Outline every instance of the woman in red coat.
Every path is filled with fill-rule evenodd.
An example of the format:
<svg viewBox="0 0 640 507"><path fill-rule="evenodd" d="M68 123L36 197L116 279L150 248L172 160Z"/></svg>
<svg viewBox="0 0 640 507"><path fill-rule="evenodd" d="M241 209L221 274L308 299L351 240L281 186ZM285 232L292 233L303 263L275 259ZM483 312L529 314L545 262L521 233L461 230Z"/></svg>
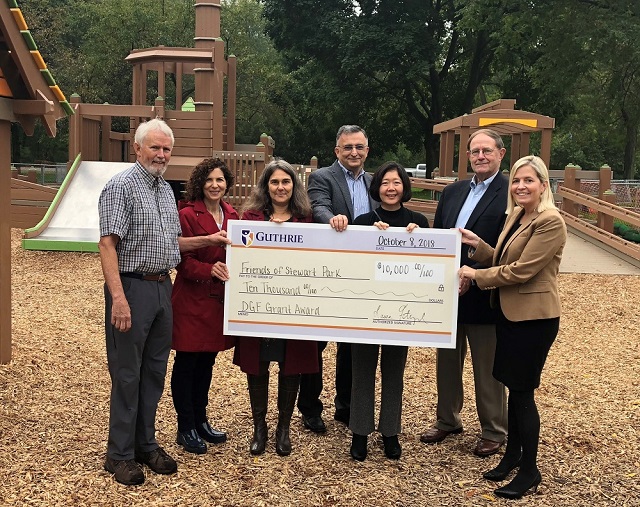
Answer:
<svg viewBox="0 0 640 507"><path fill-rule="evenodd" d="M276 432L276 452L282 456L290 455L291 449L289 431L290 423L298 392L301 373L315 373L319 371L316 341L276 339L253 337L237 337L233 361L247 374L248 385L254 428L253 439L250 446L251 454L258 455L264 453L267 437L266 419L270 361L279 362L278 391L278 422ZM282 160L276 160L267 165L251 195L245 204L242 220L272 221L276 223L291 222L312 222L310 202L303 187L291 165Z"/></svg>
<svg viewBox="0 0 640 507"><path fill-rule="evenodd" d="M201 454L207 451L206 441L212 443L226 442L226 434L211 427L207 419L206 410L213 366L218 352L234 346L234 339L223 335L223 313L224 283L229 277L226 263L226 250L219 246L210 246L182 253L182 260L178 267L172 296L173 318L173 335L172 348L176 350L171 380L172 396L178 419L177 443L188 452ZM238 213L222 199L235 180L223 161L217 159L206 159L195 167L186 186L185 201L180 202L180 219L183 237L204 236L226 231L228 219L238 219Z"/></svg>

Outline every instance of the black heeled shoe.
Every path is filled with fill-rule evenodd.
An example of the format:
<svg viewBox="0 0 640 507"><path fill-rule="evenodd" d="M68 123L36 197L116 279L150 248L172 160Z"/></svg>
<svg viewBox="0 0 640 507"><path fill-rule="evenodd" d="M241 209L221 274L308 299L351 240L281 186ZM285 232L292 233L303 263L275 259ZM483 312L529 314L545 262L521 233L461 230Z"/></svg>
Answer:
<svg viewBox="0 0 640 507"><path fill-rule="evenodd" d="M488 480L497 482L504 480L515 468L520 467L521 455L517 460L511 464L504 464L504 459L494 468L490 470L483 473L483 478Z"/></svg>
<svg viewBox="0 0 640 507"><path fill-rule="evenodd" d="M354 433L352 439L352 445L351 443L350 453L353 459L359 461L364 461L367 456L367 435L359 435Z"/></svg>
<svg viewBox="0 0 640 507"><path fill-rule="evenodd" d="M204 440L210 443L215 444L223 443L227 441L227 434L224 432L215 429L211 427L208 421L204 422L196 425L196 430L199 436Z"/></svg>
<svg viewBox="0 0 640 507"><path fill-rule="evenodd" d="M507 485L495 490L494 493L498 496L510 499L519 499L530 490L533 489L533 493L535 493L542 479L539 471L531 478L522 478L518 475Z"/></svg>
<svg viewBox="0 0 640 507"><path fill-rule="evenodd" d="M387 437L383 436L383 440L384 450L386 457L390 459L398 459L401 457L401 453L402 449L399 443L397 435Z"/></svg>

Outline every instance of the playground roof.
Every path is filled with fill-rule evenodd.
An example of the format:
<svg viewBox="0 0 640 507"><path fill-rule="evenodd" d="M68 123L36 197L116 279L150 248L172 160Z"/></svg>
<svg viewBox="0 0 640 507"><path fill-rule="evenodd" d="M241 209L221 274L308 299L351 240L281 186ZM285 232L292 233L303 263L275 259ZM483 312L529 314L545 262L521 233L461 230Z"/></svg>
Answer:
<svg viewBox="0 0 640 507"><path fill-rule="evenodd" d="M149 70L158 70L159 67L163 67L165 71L175 72L175 64L182 64L182 73L193 73L195 68L199 66L211 64L214 58L215 53L213 48L187 48L158 46L153 48L135 49L124 59L131 64L146 64ZM227 73L226 62L223 57L220 62L225 73Z"/></svg>
<svg viewBox="0 0 640 507"><path fill-rule="evenodd" d="M473 109L471 114L466 114L450 120L435 125L433 131L435 135L448 131L454 131L459 134L465 126L474 129L483 128L490 128L502 135L509 135L534 132L546 129L553 129L555 125L555 119L547 116L527 111L515 110L515 99L501 99L492 103Z"/></svg>
<svg viewBox="0 0 640 507"><path fill-rule="evenodd" d="M35 126L35 118L40 118L49 135L54 136L56 132L56 119L73 114L73 110L47 67L29 30L23 15L15 0L0 0L0 120L20 123L27 134L32 134Z"/></svg>

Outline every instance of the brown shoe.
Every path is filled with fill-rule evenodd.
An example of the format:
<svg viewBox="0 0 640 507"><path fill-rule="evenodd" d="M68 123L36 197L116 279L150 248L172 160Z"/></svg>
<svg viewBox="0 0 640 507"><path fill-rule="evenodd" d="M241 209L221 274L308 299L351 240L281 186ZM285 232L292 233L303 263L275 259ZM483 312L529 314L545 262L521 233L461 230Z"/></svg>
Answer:
<svg viewBox="0 0 640 507"><path fill-rule="evenodd" d="M174 459L169 456L161 447L159 447L149 452L136 452L135 461L146 464L155 473L167 475L177 472L177 464Z"/></svg>
<svg viewBox="0 0 640 507"><path fill-rule="evenodd" d="M107 456L104 466L105 470L113 474L117 482L126 485L139 485L143 483L145 479L143 471L140 465L134 460L118 460L108 457Z"/></svg>
<svg viewBox="0 0 640 507"><path fill-rule="evenodd" d="M458 434L462 433L463 429L462 427L452 430L453 431L442 430L436 427L431 427L424 433L420 437L421 442L426 443L437 443L442 441L451 434Z"/></svg>
<svg viewBox="0 0 640 507"><path fill-rule="evenodd" d="M480 438L473 452L476 456L483 457L487 457L492 455L498 452L503 443L494 441L488 439Z"/></svg>

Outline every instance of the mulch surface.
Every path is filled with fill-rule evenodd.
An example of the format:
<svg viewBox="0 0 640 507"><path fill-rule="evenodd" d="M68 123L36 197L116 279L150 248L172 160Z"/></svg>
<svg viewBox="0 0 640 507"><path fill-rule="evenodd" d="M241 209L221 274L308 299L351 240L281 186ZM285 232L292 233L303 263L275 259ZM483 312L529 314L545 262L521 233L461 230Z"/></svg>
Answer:
<svg viewBox="0 0 640 507"><path fill-rule="evenodd" d="M385 459L379 435L370 439L368 459L359 464L349 457L350 433L343 425L332 420L335 345L331 344L325 352L325 419L329 430L322 436L304 430L296 411L292 425L293 454L283 459L275 454L276 388L272 378L269 413L270 438L266 454L255 458L247 452L252 430L245 376L231 362L231 351L221 354L215 367L208 412L213 425L228 432L229 440L201 455L186 454L175 443L176 422L168 382L157 416L158 440L180 465L176 476L158 476L145 469L146 481L141 487L122 487L103 468L106 445L110 386L104 346L102 276L97 254L22 251L20 244L21 231L13 229L13 362L0 366L0 505L207 505L422 506L505 505L511 502L493 496L494 484L482 479L480 473L496 465L500 456L481 459L471 454L480 430L475 413L472 371L468 359L465 379L464 433L434 445L422 445L418 436L434 422L436 402L434 349L411 348L406 369L401 460ZM559 278L564 310L559 336L551 351L537 396L542 423L539 464L544 479L536 494L526 496L519 505L548 506L640 505L640 412L639 277L563 274Z"/></svg>

